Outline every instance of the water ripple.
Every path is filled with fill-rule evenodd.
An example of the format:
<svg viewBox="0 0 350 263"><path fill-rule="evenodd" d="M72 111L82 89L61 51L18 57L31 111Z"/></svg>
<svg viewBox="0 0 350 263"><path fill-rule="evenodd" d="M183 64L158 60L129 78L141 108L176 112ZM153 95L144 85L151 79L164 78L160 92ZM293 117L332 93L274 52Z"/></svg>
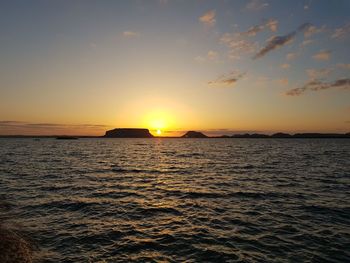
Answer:
<svg viewBox="0 0 350 263"><path fill-rule="evenodd" d="M350 140L308 140L259 140L234 139L228 140L189 140L166 139L158 140L130 139L118 140L84 139L73 141L57 141L49 139L38 141L23 139L0 139L0 219L0 250L3 244L10 244L8 237L12 237L14 247L21 246L21 250L17 250L17 256L39 262L349 262L350 227L350 157Z"/></svg>

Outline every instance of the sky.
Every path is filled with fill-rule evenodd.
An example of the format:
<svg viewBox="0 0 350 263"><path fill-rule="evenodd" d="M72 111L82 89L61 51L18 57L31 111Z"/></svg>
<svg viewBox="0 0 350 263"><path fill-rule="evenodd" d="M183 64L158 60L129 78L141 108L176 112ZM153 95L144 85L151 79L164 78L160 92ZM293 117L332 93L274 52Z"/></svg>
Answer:
<svg viewBox="0 0 350 263"><path fill-rule="evenodd" d="M149 0L101 1L56 0L48 1L12 0L0 2L0 135L10 134L43 135L73 134L78 135L103 135L107 129L132 127L149 128L154 135L158 129L163 136L179 135L188 130L202 131L210 135L250 132L272 133L277 132L332 132L341 133L350 131L350 0L297 0L293 1L265 0L230 1L226 0Z"/></svg>

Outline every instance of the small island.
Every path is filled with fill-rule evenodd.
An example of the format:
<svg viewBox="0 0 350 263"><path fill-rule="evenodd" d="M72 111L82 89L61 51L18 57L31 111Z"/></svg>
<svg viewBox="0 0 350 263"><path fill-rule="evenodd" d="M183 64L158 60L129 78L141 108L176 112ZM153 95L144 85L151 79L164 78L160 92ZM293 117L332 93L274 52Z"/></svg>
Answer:
<svg viewBox="0 0 350 263"><path fill-rule="evenodd" d="M140 128L117 128L115 129L106 131L105 135L102 137L111 138L153 138L154 136L150 133L148 129Z"/></svg>
<svg viewBox="0 0 350 263"><path fill-rule="evenodd" d="M59 136L55 138L58 140L76 140L79 138L75 136L71 136L63 135L64 136Z"/></svg>
<svg viewBox="0 0 350 263"><path fill-rule="evenodd" d="M201 132L193 131L188 131L187 133L180 137L185 138L208 138L208 136L207 136Z"/></svg>

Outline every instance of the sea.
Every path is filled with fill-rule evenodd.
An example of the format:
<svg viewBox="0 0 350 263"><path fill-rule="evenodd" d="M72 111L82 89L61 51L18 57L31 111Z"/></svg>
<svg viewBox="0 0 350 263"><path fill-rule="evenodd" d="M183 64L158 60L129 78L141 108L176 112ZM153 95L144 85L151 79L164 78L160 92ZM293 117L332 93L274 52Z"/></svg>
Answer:
<svg viewBox="0 0 350 263"><path fill-rule="evenodd" d="M33 252L33 262L350 262L350 139L185 139L165 138L143 139L108 139L88 138L76 140L36 139L2 139L0 145L0 226L28 244Z"/></svg>

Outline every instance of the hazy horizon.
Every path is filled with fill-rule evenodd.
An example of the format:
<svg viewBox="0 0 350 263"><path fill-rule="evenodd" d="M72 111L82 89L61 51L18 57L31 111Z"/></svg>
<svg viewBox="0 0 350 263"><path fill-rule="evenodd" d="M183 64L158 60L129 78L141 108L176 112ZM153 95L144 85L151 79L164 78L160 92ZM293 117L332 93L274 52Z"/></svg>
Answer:
<svg viewBox="0 0 350 263"><path fill-rule="evenodd" d="M36 125L20 122L20 124L16 127L17 129L12 133L8 133L0 134L0 136L40 136L91 136L93 137L104 136L106 131L116 129L132 128L141 129L148 129L153 136L160 137L180 137L190 130L164 130L161 134L157 134L157 129L150 129L143 127L114 127L106 128L106 130L97 131L91 134L78 133L73 127L73 129L69 128L77 125L62 125L63 128L56 128L61 126L57 124L52 124L48 125L49 128L47 132L39 133L36 132L37 126L41 128L48 124L44 124L42 127L40 124ZM257 134L272 135L276 133L286 133L291 135L301 133L318 133L325 134L329 133L340 134L350 133L349 131L342 132L328 131L310 131L306 130L283 131L279 130L273 131L240 130L221 129L203 130L198 129L194 131L203 133L208 136L211 137L227 135L227 136L247 134ZM24 132L20 133L16 132L19 130L23 127ZM51 126L55 126L56 129L50 129ZM88 125L89 128L94 125ZM35 126L32 130L31 126ZM22 125L24 125L19 129L18 128ZM83 124L82 127L86 127Z"/></svg>

